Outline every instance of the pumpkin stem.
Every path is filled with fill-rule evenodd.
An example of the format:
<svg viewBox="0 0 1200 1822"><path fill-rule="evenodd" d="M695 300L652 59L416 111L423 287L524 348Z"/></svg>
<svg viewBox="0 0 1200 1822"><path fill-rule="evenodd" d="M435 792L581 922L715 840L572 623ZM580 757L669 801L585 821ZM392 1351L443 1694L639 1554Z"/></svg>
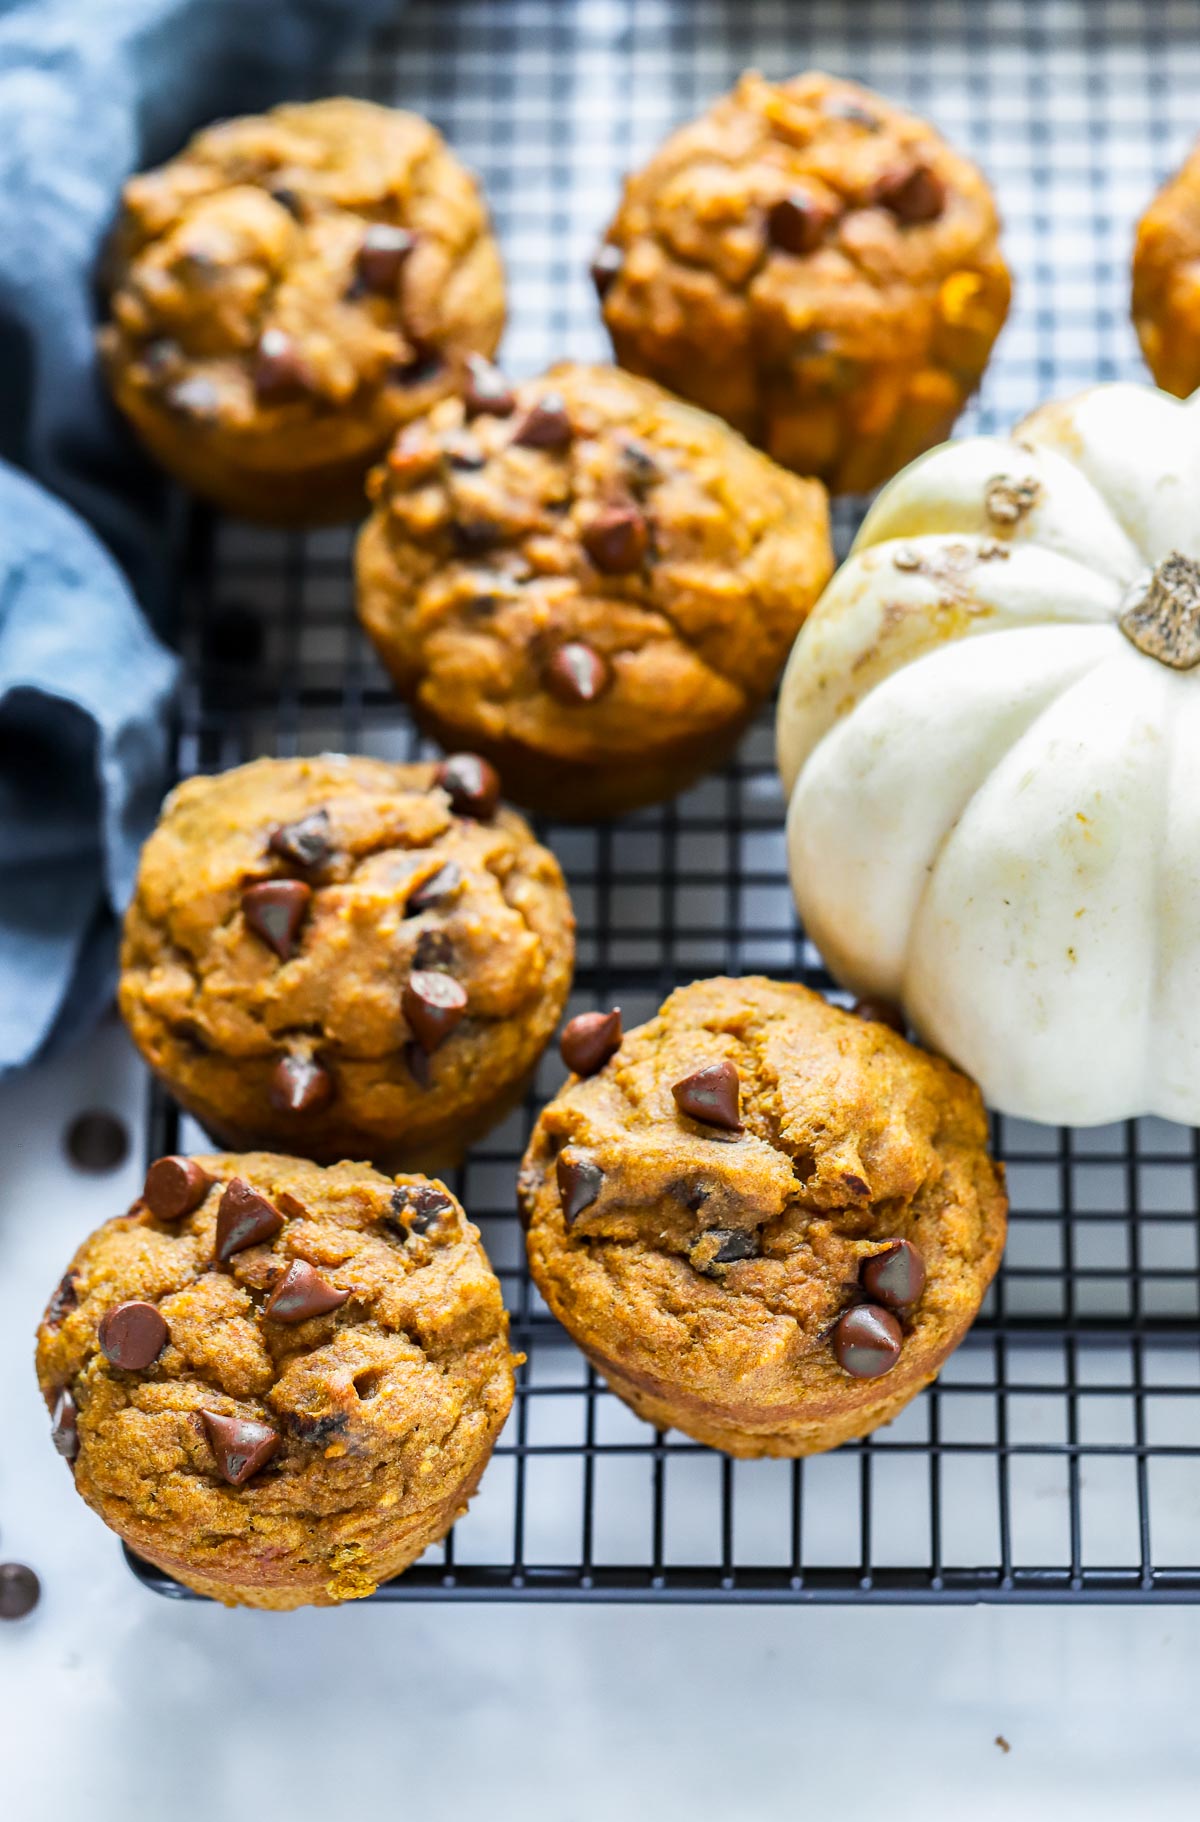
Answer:
<svg viewBox="0 0 1200 1822"><path fill-rule="evenodd" d="M1140 578L1127 592L1117 621L1121 630L1139 651L1176 670L1188 670L1200 663L1200 563L1176 551L1164 558L1149 577Z"/></svg>

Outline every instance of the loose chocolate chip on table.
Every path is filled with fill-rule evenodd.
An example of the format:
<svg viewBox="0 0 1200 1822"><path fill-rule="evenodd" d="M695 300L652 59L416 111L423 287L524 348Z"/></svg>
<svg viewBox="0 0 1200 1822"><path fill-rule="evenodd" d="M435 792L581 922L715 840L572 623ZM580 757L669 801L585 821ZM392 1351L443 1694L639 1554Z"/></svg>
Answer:
<svg viewBox="0 0 1200 1822"><path fill-rule="evenodd" d="M202 1408L199 1413L221 1477L234 1487L240 1487L264 1466L277 1451L280 1441L278 1433L268 1426L257 1421L228 1417Z"/></svg>
<svg viewBox="0 0 1200 1822"><path fill-rule="evenodd" d="M419 969L412 972L405 984L402 996L402 1010L416 1039L426 1052L431 1052L451 1034L464 1016L467 1006L467 993L460 983L446 973Z"/></svg>
<svg viewBox="0 0 1200 1822"><path fill-rule="evenodd" d="M598 1198L603 1181L603 1171L593 1160L583 1157L571 1157L565 1152L559 1155L556 1165L556 1177L565 1221L569 1225Z"/></svg>
<svg viewBox="0 0 1200 1822"><path fill-rule="evenodd" d="M256 395L261 402L268 404L281 403L298 398L309 390L309 375L291 337L280 328L268 328L260 337L254 360L253 381Z"/></svg>
<svg viewBox="0 0 1200 1822"><path fill-rule="evenodd" d="M277 827L270 834L267 845L269 852L305 869L314 869L325 864L334 852L328 812L320 808L293 823Z"/></svg>
<svg viewBox="0 0 1200 1822"><path fill-rule="evenodd" d="M598 297L603 300L621 272L624 255L620 248L610 243L603 243L597 250L590 266L590 272Z"/></svg>
<svg viewBox="0 0 1200 1822"><path fill-rule="evenodd" d="M19 1620L32 1611L40 1598L40 1582L34 1571L23 1563L0 1563L0 1620Z"/></svg>
<svg viewBox="0 0 1200 1822"><path fill-rule="evenodd" d="M76 1403L70 1391L64 1388L60 1393L54 1407L52 1418L52 1441L55 1448L68 1462L75 1461L79 1448L77 1421L78 1415Z"/></svg>
<svg viewBox="0 0 1200 1822"><path fill-rule="evenodd" d="M511 441L518 445L546 450L560 450L566 448L572 440L572 428L562 396L555 392L548 392L526 412L514 429Z"/></svg>
<svg viewBox="0 0 1200 1822"><path fill-rule="evenodd" d="M144 1371L157 1360L170 1338L167 1323L154 1304L140 1300L129 1300L106 1312L98 1326L98 1340L101 1350L110 1363L124 1371Z"/></svg>
<svg viewBox="0 0 1200 1822"><path fill-rule="evenodd" d="M382 223L372 223L365 231L357 256L356 267L358 278L367 290L377 294L389 295L394 293L402 270L415 245L415 235L402 228Z"/></svg>
<svg viewBox="0 0 1200 1822"><path fill-rule="evenodd" d="M873 1300L892 1309L902 1309L917 1303L926 1283L926 1267L920 1251L908 1240L901 1239L892 1243L886 1251L871 1256L863 1265L861 1279L864 1288Z"/></svg>
<svg viewBox="0 0 1200 1822"><path fill-rule="evenodd" d="M467 361L467 380L463 390L464 407L468 416L487 415L506 417L512 414L517 402L501 370L481 355L470 355Z"/></svg>
<svg viewBox="0 0 1200 1822"><path fill-rule="evenodd" d="M821 244L829 227L835 218L834 211L819 199L802 191L795 191L771 205L767 212L767 232L771 246L799 257L811 253Z"/></svg>
<svg viewBox="0 0 1200 1822"><path fill-rule="evenodd" d="M429 1184L398 1185L392 1193L390 1224L420 1235L427 1232L453 1210L453 1200L447 1193Z"/></svg>
<svg viewBox="0 0 1200 1822"><path fill-rule="evenodd" d="M419 885L406 901L406 914L417 914L436 906L455 893L461 885L463 877L461 868L456 861L449 860L438 871Z"/></svg>
<svg viewBox="0 0 1200 1822"><path fill-rule="evenodd" d="M833 1350L839 1365L852 1376L866 1379L883 1375L896 1365L902 1349L902 1331L896 1319L887 1309L869 1304L860 1304L847 1309L840 1318L833 1332Z"/></svg>
<svg viewBox="0 0 1200 1822"><path fill-rule="evenodd" d="M695 1269L702 1272L757 1256L759 1249L755 1235L744 1230L715 1228L706 1230L694 1239L689 1248L689 1261Z"/></svg>
<svg viewBox="0 0 1200 1822"><path fill-rule="evenodd" d="M226 1263L238 1251L271 1238L283 1227L284 1221L278 1210L264 1197L255 1192L243 1179L234 1176L226 1187L219 1206L215 1242L215 1258L220 1263Z"/></svg>
<svg viewBox="0 0 1200 1822"><path fill-rule="evenodd" d="M313 889L303 881L286 879L264 881L246 888L242 894L241 905L246 925L285 962L293 954L297 937L310 905Z"/></svg>
<svg viewBox="0 0 1200 1822"><path fill-rule="evenodd" d="M435 783L445 790L455 813L489 821L499 802L500 780L495 768L486 760L472 753L450 754L438 767L435 776Z"/></svg>
<svg viewBox="0 0 1200 1822"><path fill-rule="evenodd" d="M125 1160L129 1149L129 1136L125 1124L111 1113L101 1110L89 1110L75 1117L65 1133L65 1146L71 1162L80 1170L98 1174L114 1170Z"/></svg>
<svg viewBox="0 0 1200 1822"><path fill-rule="evenodd" d="M739 1108L740 1086L738 1073L733 1063L726 1058L703 1067L672 1085L672 1093L679 1111L700 1122L733 1132L743 1131Z"/></svg>
<svg viewBox="0 0 1200 1822"><path fill-rule="evenodd" d="M432 1062L429 1054L418 1042L410 1041L404 1046L403 1053L405 1064L414 1080L421 1089L428 1089L432 1082Z"/></svg>
<svg viewBox="0 0 1200 1822"><path fill-rule="evenodd" d="M873 201L890 211L902 225L915 225L932 221L942 214L946 200L946 188L940 177L927 165L917 164L888 171L878 180L873 192Z"/></svg>
<svg viewBox="0 0 1200 1822"><path fill-rule="evenodd" d="M560 1040L560 1052L567 1067L581 1077L591 1076L599 1071L615 1053L622 1041L622 1022L620 1008L606 1012L583 1013L570 1020L563 1030Z"/></svg>
<svg viewBox="0 0 1200 1822"><path fill-rule="evenodd" d="M148 1170L143 1191L143 1199L152 1214L159 1220L175 1221L194 1211L204 1199L213 1181L196 1161L185 1156L171 1155L156 1160Z"/></svg>
<svg viewBox="0 0 1200 1822"><path fill-rule="evenodd" d="M604 574L626 574L638 570L645 558L649 541L648 529L645 517L636 507L629 505L614 505L602 510L583 530L581 541L594 566Z"/></svg>
<svg viewBox="0 0 1200 1822"><path fill-rule="evenodd" d="M330 1072L312 1057L285 1055L278 1062L272 1074L268 1094L271 1105L278 1112L297 1115L313 1112L327 1105L333 1096L334 1082Z"/></svg>
<svg viewBox="0 0 1200 1822"><path fill-rule="evenodd" d="M611 668L603 656L581 641L570 641L558 647L548 661L545 672L546 686L558 700L570 706L587 705L600 697L613 678Z"/></svg>
<svg viewBox="0 0 1200 1822"><path fill-rule="evenodd" d="M851 1008L853 1015L869 1022L881 1023L890 1027L903 1036L906 1031L906 1022L902 1010L891 1001L869 997L865 997L856 1001Z"/></svg>
<svg viewBox="0 0 1200 1822"><path fill-rule="evenodd" d="M295 1260L287 1268L274 1287L264 1309L264 1315L271 1320L286 1324L296 1324L316 1316L326 1314L342 1306L352 1294L332 1286L308 1261Z"/></svg>

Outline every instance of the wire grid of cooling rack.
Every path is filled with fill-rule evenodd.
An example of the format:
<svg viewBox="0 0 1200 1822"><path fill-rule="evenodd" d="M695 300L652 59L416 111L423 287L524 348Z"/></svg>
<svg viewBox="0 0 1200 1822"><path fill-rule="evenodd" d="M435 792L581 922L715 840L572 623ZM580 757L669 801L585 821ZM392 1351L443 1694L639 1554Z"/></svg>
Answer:
<svg viewBox="0 0 1200 1822"><path fill-rule="evenodd" d="M444 1545L375 1597L947 1600L1200 1598L1200 1286L1197 1134L1150 1119L1079 1133L996 1120L1014 1204L1006 1263L973 1332L932 1389L875 1437L807 1462L731 1462L676 1435L656 1436L604 1389L547 1314L525 1276L513 1181L533 1115L563 1074L551 1055L529 1104L473 1152L455 1187L485 1236L526 1354L515 1409L473 1507ZM1191 136L1200 66L1200 5L916 1L812 5L775 0L433 0L408 6L339 77L339 87L427 112L484 178L507 256L512 310L505 364L519 374L559 356L606 352L585 266L625 168L750 64L780 76L814 64L861 78L925 113L986 166L1000 194L1018 302L965 429L1006 425L1042 398L1142 370L1126 315L1131 223ZM673 803L604 828L540 827L568 874L581 929L574 1009L620 1003L632 1026L676 984L707 973L765 971L830 987L792 912L768 715L729 768ZM353 620L348 531L291 537L196 521L189 554L183 639L189 674L178 753L180 772L217 769L259 754L338 749L407 759L419 746ZM152 1124L157 1149L189 1141L161 1098ZM177 1594L176 1585L135 1563L150 1585ZM857 514L837 515L843 549Z"/></svg>

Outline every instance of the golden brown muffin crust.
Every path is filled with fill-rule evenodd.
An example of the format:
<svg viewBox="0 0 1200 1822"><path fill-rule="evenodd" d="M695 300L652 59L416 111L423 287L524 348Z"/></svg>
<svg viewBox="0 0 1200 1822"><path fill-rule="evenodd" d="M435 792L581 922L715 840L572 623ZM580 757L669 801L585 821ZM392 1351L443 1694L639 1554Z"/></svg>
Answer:
<svg viewBox="0 0 1200 1822"><path fill-rule="evenodd" d="M459 385L468 353L494 351L503 326L503 273L478 187L429 123L412 114L347 99L330 99L221 123L198 134L177 158L127 184L111 262L111 318L100 343L116 398L158 457L188 483L234 510L274 519L327 519L359 505L361 477L391 432Z"/></svg>
<svg viewBox="0 0 1200 1822"><path fill-rule="evenodd" d="M386 1179L364 1165L343 1163L330 1170L266 1153L198 1157L213 1183L194 1212L172 1222L157 1219L143 1200L93 1233L78 1250L38 1330L37 1367L41 1390L52 1412L65 1394L74 1402L74 1472L78 1492L135 1550L194 1588L230 1603L279 1608L356 1598L405 1567L463 1512L512 1403L513 1375L500 1289L472 1227L449 1192L425 1179ZM152 1303L170 1333L159 1358L141 1370L121 1370L101 1350L101 1319L128 1299ZM218 1213L226 1185L238 1177L286 1216L278 1235L214 1263ZM279 1438L274 1454L239 1487L225 1481L201 1412L262 1424ZM295 1260L306 1261L349 1299L334 1311L293 1324L273 1320L266 1311L270 1290ZM431 1218L413 1220L418 1193Z"/></svg>
<svg viewBox="0 0 1200 1822"><path fill-rule="evenodd" d="M630 1034L600 1074L571 1081L540 1117L520 1177L532 1275L551 1309L619 1393L645 1416L737 1454L805 1454L863 1433L894 1414L933 1376L970 1323L1000 1259L1006 1207L1001 1175L986 1153L986 1119L975 1087L943 1061L915 1049L887 1027L847 1015L800 986L752 978L704 980L673 993L653 1020ZM855 1379L839 1365L830 1339L838 1317L860 1298L860 1272L897 1239L917 1245L929 1277L917 1304L898 1314L904 1333L899 1362L878 1379ZM724 1060L737 1068L742 1133L703 1124L680 1111L671 1087L695 1071ZM600 1172L596 1195L569 1223L561 1186L577 1181L580 1166Z"/></svg>
<svg viewBox="0 0 1200 1822"><path fill-rule="evenodd" d="M1178 397L1188 397L1200 384L1200 147L1195 147L1177 172L1162 186L1137 225L1132 268L1132 315L1142 352L1158 386Z"/></svg>
<svg viewBox="0 0 1200 1822"><path fill-rule="evenodd" d="M718 413L787 466L822 477L835 492L870 489L944 436L978 382L1007 311L1012 284L998 247L999 224L990 190L977 167L949 147L931 127L866 89L813 71L777 85L750 71L700 118L680 129L630 178L594 270L618 360Z"/></svg>
<svg viewBox="0 0 1200 1822"><path fill-rule="evenodd" d="M390 457L370 478L375 510L359 540L359 614L391 673L426 728L447 744L467 744L491 755L517 799L584 818L660 797L715 764L770 689L796 632L832 569L824 490L778 469L715 420L616 369L565 363L506 394L500 414L450 400L401 435ZM579 645L595 674L590 684L562 666ZM561 421L533 445L548 410Z"/></svg>
<svg viewBox="0 0 1200 1822"><path fill-rule="evenodd" d="M172 794L143 853L135 897L126 916L120 995L121 1010L142 1053L186 1107L227 1144L274 1143L330 1163L348 1155L423 1162L453 1156L518 1097L557 1021L571 980L574 923L560 868L519 817L501 806L488 821L455 813L434 765L395 766L363 757L260 760L217 776L189 779ZM300 882L301 917L285 959L248 920L246 891L271 880ZM415 974L450 978L466 1001L444 1036L419 1029L406 994ZM307 867L272 848L273 831L316 827L322 858ZM296 1112L281 1106L280 1067L303 1071L315 1064L325 1077Z"/></svg>

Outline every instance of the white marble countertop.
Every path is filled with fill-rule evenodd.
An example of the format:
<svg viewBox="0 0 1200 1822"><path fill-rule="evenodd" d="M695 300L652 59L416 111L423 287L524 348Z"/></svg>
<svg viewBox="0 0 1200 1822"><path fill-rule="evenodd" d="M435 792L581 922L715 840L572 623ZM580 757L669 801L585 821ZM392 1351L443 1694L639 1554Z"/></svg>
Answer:
<svg viewBox="0 0 1200 1822"><path fill-rule="evenodd" d="M746 1822L868 1807L895 1822L932 1810L977 1821L1028 1814L1064 1821L1195 1814L1200 1776L1200 1608L683 1608L421 1605L270 1615L164 1602L130 1578L114 1540L76 1498L52 1446L31 1366L32 1328L78 1237L131 1199L140 1178L142 1074L115 1024L71 1061L0 1088L4 1167L0 1180L0 1558L29 1562L42 1578L42 1601L29 1619L0 1627L0 1809L7 1822L120 1822L144 1809L180 1822L342 1815L351 1801L371 1814L453 1817L472 1801L498 1822L590 1822L616 1814ZM112 1107L132 1123L135 1143L128 1163L108 1176L83 1176L64 1160L62 1131L85 1107Z"/></svg>

